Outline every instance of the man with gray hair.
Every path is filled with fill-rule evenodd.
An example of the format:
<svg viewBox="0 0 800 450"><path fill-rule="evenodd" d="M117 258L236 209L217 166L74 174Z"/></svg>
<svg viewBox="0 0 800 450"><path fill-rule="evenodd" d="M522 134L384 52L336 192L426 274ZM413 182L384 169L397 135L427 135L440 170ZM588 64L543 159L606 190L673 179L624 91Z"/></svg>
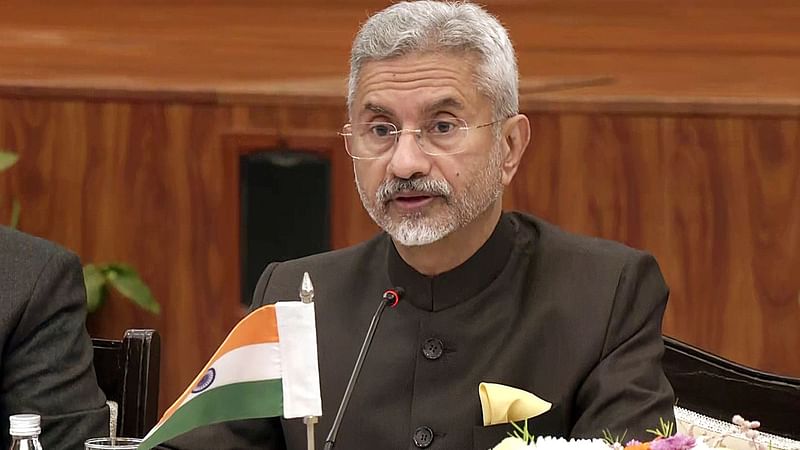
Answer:
<svg viewBox="0 0 800 450"><path fill-rule="evenodd" d="M492 399L478 394L481 382L507 386L531 393L551 404L549 411L535 417L532 411L511 418L527 421L536 436L597 437L607 430L616 435L645 438L645 430L672 418L673 394L661 368L661 322L669 291L652 256L613 242L571 235L531 215L502 212L502 194L514 177L530 137L529 119L518 111L518 71L513 48L505 29L490 14L474 4L423 1L397 3L369 18L353 42L347 105L350 121L341 130L346 150L353 160L356 185L365 209L384 232L354 247L267 266L255 291L252 307L296 296L302 273L308 270L320 295L316 304L323 407L318 446L331 426L378 299L385 289L400 285L406 293L398 306L383 315L341 425L336 446L345 449L486 449L500 442L512 429L509 423L490 417ZM306 447L303 421L269 419L237 422L198 431L174 442L177 446L211 448L265 448L298 450Z"/></svg>

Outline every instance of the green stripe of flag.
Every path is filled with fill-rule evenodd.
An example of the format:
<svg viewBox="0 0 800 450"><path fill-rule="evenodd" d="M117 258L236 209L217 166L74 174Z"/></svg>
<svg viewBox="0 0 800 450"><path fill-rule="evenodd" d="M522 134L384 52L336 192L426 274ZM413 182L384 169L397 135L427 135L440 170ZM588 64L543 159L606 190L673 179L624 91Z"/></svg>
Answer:
<svg viewBox="0 0 800 450"><path fill-rule="evenodd" d="M139 450L148 450L157 445L200 426L227 421L266 417L273 417L282 415L283 407L283 400L281 379L266 380L231 384L212 389L198 395L180 408L149 438L139 445Z"/></svg>

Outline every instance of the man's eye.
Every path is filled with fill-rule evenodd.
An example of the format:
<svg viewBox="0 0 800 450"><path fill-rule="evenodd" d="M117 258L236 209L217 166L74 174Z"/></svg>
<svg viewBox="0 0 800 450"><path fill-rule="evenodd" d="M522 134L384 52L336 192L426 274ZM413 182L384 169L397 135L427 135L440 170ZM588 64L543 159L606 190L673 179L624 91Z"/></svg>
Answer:
<svg viewBox="0 0 800 450"><path fill-rule="evenodd" d="M376 124L371 127L371 133L378 137L385 137L390 135L391 131L391 127L385 124Z"/></svg>
<svg viewBox="0 0 800 450"><path fill-rule="evenodd" d="M448 134L454 131L456 127L454 123L446 121L433 121L429 130L430 132L436 134Z"/></svg>

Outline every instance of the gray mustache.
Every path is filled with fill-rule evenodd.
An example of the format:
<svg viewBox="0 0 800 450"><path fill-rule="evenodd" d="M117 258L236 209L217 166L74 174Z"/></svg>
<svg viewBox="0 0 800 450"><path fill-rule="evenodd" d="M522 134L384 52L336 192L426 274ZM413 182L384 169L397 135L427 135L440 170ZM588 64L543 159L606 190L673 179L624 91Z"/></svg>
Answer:
<svg viewBox="0 0 800 450"><path fill-rule="evenodd" d="M415 192L427 194L433 196L440 196L449 197L451 194L451 188L447 181L428 178L419 178L405 179L393 178L393 179L385 181L380 185L376 194L378 202L383 203L390 200L396 195L402 192L406 193L411 192Z"/></svg>

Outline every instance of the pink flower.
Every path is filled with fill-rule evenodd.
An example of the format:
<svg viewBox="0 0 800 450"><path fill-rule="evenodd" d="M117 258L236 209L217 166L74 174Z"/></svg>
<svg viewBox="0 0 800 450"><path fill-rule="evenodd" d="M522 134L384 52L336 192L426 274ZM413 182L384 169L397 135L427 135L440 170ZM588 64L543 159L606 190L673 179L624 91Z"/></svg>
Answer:
<svg viewBox="0 0 800 450"><path fill-rule="evenodd" d="M651 442L650 447L651 450L691 450L695 445L695 440L693 437L682 434L677 434L667 438L657 439Z"/></svg>

